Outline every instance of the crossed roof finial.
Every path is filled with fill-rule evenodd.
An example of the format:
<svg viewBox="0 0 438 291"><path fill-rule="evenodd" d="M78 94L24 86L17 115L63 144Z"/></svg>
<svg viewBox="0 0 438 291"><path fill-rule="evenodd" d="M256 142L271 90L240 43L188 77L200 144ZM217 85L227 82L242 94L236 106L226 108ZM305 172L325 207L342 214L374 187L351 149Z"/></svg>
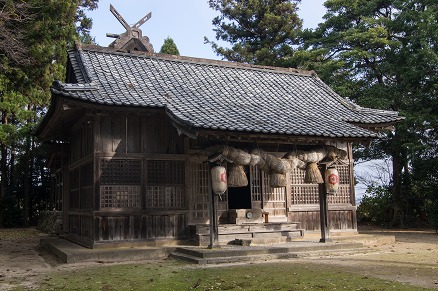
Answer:
<svg viewBox="0 0 438 291"><path fill-rule="evenodd" d="M152 44L150 44L148 37L142 36L142 32L139 27L142 25L152 17L152 13L150 12L142 18L136 23L134 25L130 26L116 9L110 4L110 10L126 30L126 32L119 34L115 34L107 33L107 37L112 37L117 39L108 46L116 49L125 51L129 52L133 50L150 52L154 52Z"/></svg>

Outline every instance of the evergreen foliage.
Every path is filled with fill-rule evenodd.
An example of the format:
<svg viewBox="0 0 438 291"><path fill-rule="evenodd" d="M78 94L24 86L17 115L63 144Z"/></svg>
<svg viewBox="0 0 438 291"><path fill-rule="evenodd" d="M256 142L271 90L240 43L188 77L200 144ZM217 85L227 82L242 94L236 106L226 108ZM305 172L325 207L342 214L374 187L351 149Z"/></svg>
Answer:
<svg viewBox="0 0 438 291"><path fill-rule="evenodd" d="M391 157L392 163L392 179L389 184L369 189L363 203L380 201L379 207L392 216L390 222L391 226L402 226L410 223L438 221L432 207L438 202L438 176L436 163L438 155L438 100L437 96L438 80L438 5L432 0L327 0L324 4L327 10L324 20L316 29L306 29L300 33L301 22L296 15L298 1L265 1L209 0L210 7L221 14L213 20L217 39L231 44L231 48L220 47L217 43L206 40L217 54L228 60L256 64L282 66L297 66L304 69L313 70L340 95L348 97L362 106L387 110L396 110L407 119L387 132L369 148L358 147L355 151L356 158L367 160ZM391 211L386 211L387 202L391 207ZM300 47L297 51L293 46L299 43Z"/></svg>
<svg viewBox="0 0 438 291"><path fill-rule="evenodd" d="M226 60L253 64L283 66L290 66L294 50L294 45L298 44L297 36L301 30L302 25L302 21L297 14L297 5L301 0L230 0L209 0L210 7L221 14L214 18L212 22L215 28L216 36L216 40L227 42L231 44L231 48L222 47L217 43L205 38L205 42L211 44L214 51Z"/></svg>
<svg viewBox="0 0 438 291"><path fill-rule="evenodd" d="M367 1L363 0L347 1L329 0L324 3L328 10L323 23L314 31L308 30L303 33L304 47L296 56L305 68L316 70L322 79L343 96L348 96L362 106L398 111L407 118L366 151L357 151L360 157L367 159L391 156L393 165L393 175L390 187L392 208L391 226L401 226L420 220L429 201L438 199L436 192L426 197L427 189L420 185L427 185L428 179L436 180L431 168L430 177L419 175L417 165L421 164L434 165L437 152L437 140L436 129L438 113L437 100L438 57L437 44L438 39L436 18L438 14L438 6L429 0L389 1Z"/></svg>
<svg viewBox="0 0 438 291"><path fill-rule="evenodd" d="M172 38L169 37L165 39L163 44L160 50L160 53L165 54L176 55L180 55L179 51L177 47Z"/></svg>
<svg viewBox="0 0 438 291"><path fill-rule="evenodd" d="M26 226L35 221L38 208L44 208L49 192L48 174L44 167L45 147L36 141L32 134L32 130L39 121L41 116L47 109L50 99L50 86L54 80L64 80L67 48L72 46L78 38L91 39L89 32L92 22L84 13L84 9L93 9L97 7L97 0L69 1L65 0L53 1L34 0L26 1L0 0L0 113L1 117L0 128L0 168L1 176L0 199L0 227L4 225L13 226L18 221L22 221L22 226ZM10 213L20 213L21 218L12 223L8 218ZM17 212L12 210L12 206L16 207Z"/></svg>
<svg viewBox="0 0 438 291"><path fill-rule="evenodd" d="M368 224L380 226L388 226L392 219L393 214L392 209L392 205L391 192L390 188L386 185L377 185L373 187L369 187L366 191L368 193L364 195L360 204L357 210L357 219L359 223L364 224Z"/></svg>

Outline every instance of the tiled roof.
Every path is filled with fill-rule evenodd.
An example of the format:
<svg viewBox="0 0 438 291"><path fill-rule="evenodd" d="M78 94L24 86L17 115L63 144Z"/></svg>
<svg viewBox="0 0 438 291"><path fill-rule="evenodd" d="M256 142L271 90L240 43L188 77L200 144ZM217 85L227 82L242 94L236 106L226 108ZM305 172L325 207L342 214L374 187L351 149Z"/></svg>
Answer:
<svg viewBox="0 0 438 291"><path fill-rule="evenodd" d="M160 107L165 108L170 117L195 130L208 129L262 133L284 134L298 136L343 137L373 137L377 134L354 124L374 125L392 123L404 119L395 112L369 109L360 107L339 96L320 80L314 73L280 68L252 66L227 62L149 54L135 54L121 53L94 46L79 49L69 52L69 59L79 84L65 84L59 83L51 89L55 93L98 104L137 107Z"/></svg>

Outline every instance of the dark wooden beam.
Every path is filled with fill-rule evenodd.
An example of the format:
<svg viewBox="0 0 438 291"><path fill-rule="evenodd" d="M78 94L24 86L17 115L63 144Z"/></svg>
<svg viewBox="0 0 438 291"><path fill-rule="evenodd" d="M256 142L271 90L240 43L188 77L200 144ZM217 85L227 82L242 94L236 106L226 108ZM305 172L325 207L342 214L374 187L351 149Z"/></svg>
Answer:
<svg viewBox="0 0 438 291"><path fill-rule="evenodd" d="M320 242L324 243L333 241L330 239L329 226L328 204L327 201L327 193L325 185L325 183L321 183L320 185L319 183L319 195L320 215L320 219L321 237ZM325 177L326 164L322 164L320 168L322 177Z"/></svg>
<svg viewBox="0 0 438 291"><path fill-rule="evenodd" d="M209 248L218 248L219 246L218 235L218 195L213 192L212 188L211 167L211 163L208 163L208 186L209 202L209 206L210 232L210 243L208 247Z"/></svg>

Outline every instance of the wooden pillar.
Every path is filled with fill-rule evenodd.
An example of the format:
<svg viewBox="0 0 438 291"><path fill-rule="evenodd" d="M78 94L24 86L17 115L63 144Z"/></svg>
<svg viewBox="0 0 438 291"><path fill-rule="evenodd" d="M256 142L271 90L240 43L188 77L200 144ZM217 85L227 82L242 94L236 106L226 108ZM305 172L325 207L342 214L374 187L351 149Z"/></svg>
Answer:
<svg viewBox="0 0 438 291"><path fill-rule="evenodd" d="M352 147L352 143L348 143L347 145L347 149L349 165L349 176L350 196L350 202L352 206L356 206L356 196L355 192L354 173L354 161ZM352 221L352 228L356 230L357 230L357 216L356 209L355 209L351 211Z"/></svg>
<svg viewBox="0 0 438 291"><path fill-rule="evenodd" d="M320 215L320 219L321 237L320 242L324 243L333 241L330 239L329 230L329 219L328 214L327 193L325 183L321 183L323 184L319 184L319 193ZM326 177L325 176L326 165L324 163L320 168L322 176L322 177Z"/></svg>
<svg viewBox="0 0 438 291"><path fill-rule="evenodd" d="M208 186L209 204L210 232L210 243L208 247L209 248L218 248L219 246L218 233L218 195L214 193L212 189L211 165L212 164L208 163Z"/></svg>
<svg viewBox="0 0 438 291"><path fill-rule="evenodd" d="M67 233L69 233L70 217L69 213L70 211L70 173L69 166L67 165L61 168L62 174L61 172L63 185L62 188L62 223L63 231ZM63 154L62 157L63 159Z"/></svg>

